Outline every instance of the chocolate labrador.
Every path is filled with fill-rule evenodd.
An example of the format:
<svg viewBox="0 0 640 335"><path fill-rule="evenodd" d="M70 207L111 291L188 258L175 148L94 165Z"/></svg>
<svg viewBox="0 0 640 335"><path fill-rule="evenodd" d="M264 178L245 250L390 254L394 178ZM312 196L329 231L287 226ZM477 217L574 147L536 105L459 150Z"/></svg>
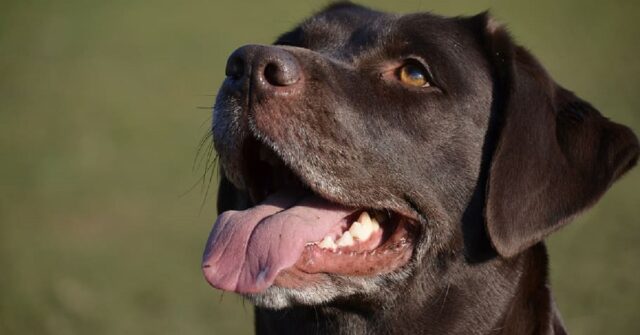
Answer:
<svg viewBox="0 0 640 335"><path fill-rule="evenodd" d="M202 264L206 280L216 288L239 293L254 303L257 334L566 334L549 288L546 250L542 240L594 204L614 181L635 165L640 149L633 131L602 116L594 107L556 83L528 51L514 43L507 31L484 13L471 17L448 18L426 13L403 15L387 14L349 3L335 3L283 35L272 46L248 45L236 50L227 61L225 79L217 97L212 130L221 168L218 208L220 214L207 242Z"/></svg>

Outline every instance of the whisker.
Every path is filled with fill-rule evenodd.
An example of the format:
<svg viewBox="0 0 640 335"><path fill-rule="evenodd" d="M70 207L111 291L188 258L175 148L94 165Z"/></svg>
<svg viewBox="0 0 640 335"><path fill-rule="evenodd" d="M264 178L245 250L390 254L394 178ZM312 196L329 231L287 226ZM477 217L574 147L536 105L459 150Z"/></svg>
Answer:
<svg viewBox="0 0 640 335"><path fill-rule="evenodd" d="M209 128L211 125L212 117L210 114L202 123L200 126L201 127L205 126L205 123ZM210 130L208 127L207 132L210 132Z"/></svg>
<svg viewBox="0 0 640 335"><path fill-rule="evenodd" d="M207 154L209 150L213 149L213 142L211 141L212 135L208 130L200 141L197 148L196 154L193 161L192 168L192 172L196 172L195 171L201 164L203 160L203 149L206 149Z"/></svg>
<svg viewBox="0 0 640 335"><path fill-rule="evenodd" d="M200 169L203 164L205 165L204 173L184 192L178 197L182 198L191 192L200 184L202 189L207 179L207 175L211 170L210 162L213 150L213 141L206 141L211 138L211 135L205 135L198 146L199 147L195 156L192 168L193 173L194 172ZM203 155L203 148L206 148L206 155ZM215 160L214 163L215 166Z"/></svg>
<svg viewBox="0 0 640 335"><path fill-rule="evenodd" d="M210 172L207 184L202 203L201 202L200 213L201 213L208 198L209 193L213 179L214 175L219 177L219 169L215 169L214 167L216 167L218 162L218 155L215 155L214 159L213 159L209 169L206 170L212 171ZM205 177L206 175L207 171L206 173L205 171ZM217 171L218 173L215 172Z"/></svg>
<svg viewBox="0 0 640 335"><path fill-rule="evenodd" d="M207 179L212 180L208 176L212 169L211 158L213 154L213 143L212 139L213 135L211 128L208 126L202 137L198 142L192 164L192 172L195 172L199 170L204 166L204 173L185 191L179 196L181 198L192 192L200 184L202 189L207 182ZM212 117L209 116L203 120L201 126L202 128L205 124L210 126ZM214 159L213 166L216 163Z"/></svg>

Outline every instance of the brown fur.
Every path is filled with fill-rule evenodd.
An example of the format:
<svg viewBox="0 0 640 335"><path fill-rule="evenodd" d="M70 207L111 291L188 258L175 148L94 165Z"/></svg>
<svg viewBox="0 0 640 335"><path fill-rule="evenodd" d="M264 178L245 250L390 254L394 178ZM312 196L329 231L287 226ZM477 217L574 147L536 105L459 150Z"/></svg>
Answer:
<svg viewBox="0 0 640 335"><path fill-rule="evenodd" d="M246 296L256 304L256 332L264 334L566 334L548 286L546 250L542 240L596 202L613 182L636 163L640 151L637 138L628 128L605 119L595 108L556 83L530 53L513 42L508 33L485 13L472 17L446 18L430 14L389 15L347 3L332 5L282 36L274 46L245 46L230 57L231 69L245 77L225 80L216 103L213 132L223 174L218 199L219 211L252 207L246 188L246 142L257 140L270 147L313 192L330 200L355 207L380 208L419 216L417 239L410 262L394 273L368 277L325 275L322 280L298 291L274 286L263 293ZM380 76L382 69L409 57L422 57L428 64L434 89L427 90L410 89ZM271 62L288 62L290 71L274 78L285 83L293 73L302 75L297 85L264 86L265 65Z"/></svg>

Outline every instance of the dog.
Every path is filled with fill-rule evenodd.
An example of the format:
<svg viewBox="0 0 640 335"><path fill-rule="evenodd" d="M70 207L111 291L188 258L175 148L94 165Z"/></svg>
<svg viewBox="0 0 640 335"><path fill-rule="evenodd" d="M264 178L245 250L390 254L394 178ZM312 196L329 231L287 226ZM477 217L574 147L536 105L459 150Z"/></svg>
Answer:
<svg viewBox="0 0 640 335"><path fill-rule="evenodd" d="M515 43L506 30L485 12L475 16L447 18L427 13L400 15L383 13L348 2L331 5L279 37L273 46L250 45L239 48L227 59L226 76L215 102L212 133L221 168L218 202L219 216L206 244L202 265L207 282L219 289L240 293L255 305L255 330L259 334L566 334L550 290L544 238L593 205L616 180L636 164L640 150L637 138L629 128L606 119L594 107L554 81L531 53Z"/></svg>

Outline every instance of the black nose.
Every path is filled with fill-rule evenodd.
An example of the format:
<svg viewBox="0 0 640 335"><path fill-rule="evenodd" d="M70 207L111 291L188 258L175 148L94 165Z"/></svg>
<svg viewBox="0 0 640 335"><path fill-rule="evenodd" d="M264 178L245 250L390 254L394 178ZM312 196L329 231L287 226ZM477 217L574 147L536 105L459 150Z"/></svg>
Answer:
<svg viewBox="0 0 640 335"><path fill-rule="evenodd" d="M233 52L228 60L225 73L229 77L235 80L253 80L256 85L263 89L273 89L280 87L291 86L301 81L301 68L296 58L289 52L281 47L271 46L249 45L240 48Z"/></svg>

